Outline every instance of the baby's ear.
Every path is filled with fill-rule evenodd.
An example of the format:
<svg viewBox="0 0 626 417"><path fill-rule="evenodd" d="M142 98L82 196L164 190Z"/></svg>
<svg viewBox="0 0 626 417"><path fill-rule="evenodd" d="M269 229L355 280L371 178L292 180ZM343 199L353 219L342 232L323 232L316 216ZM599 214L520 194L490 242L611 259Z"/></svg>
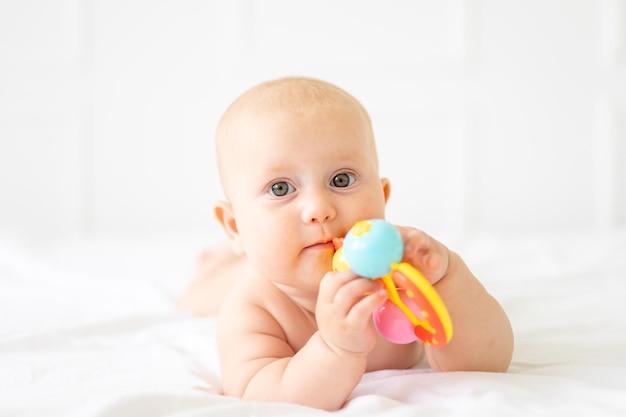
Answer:
<svg viewBox="0 0 626 417"><path fill-rule="evenodd" d="M221 200L219 200L214 203L214 215L225 231L231 242L232 248L236 255L241 255L244 253L241 243L236 221L231 203Z"/></svg>
<svg viewBox="0 0 626 417"><path fill-rule="evenodd" d="M385 178L381 178L381 184L383 192L385 203L387 203L390 195L390 187L391 187L389 179Z"/></svg>

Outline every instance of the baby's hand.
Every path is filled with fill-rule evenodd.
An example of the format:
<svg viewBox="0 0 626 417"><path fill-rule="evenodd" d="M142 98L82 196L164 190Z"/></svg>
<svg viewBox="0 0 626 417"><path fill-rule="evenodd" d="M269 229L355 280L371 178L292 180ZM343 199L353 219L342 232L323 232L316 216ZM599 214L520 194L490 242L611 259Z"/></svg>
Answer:
<svg viewBox="0 0 626 417"><path fill-rule="evenodd" d="M402 237L404 245L404 249L403 262L409 263L422 273L431 284L435 284L443 278L447 274L449 263L449 250L442 244L423 232L417 229L408 227L397 227Z"/></svg>
<svg viewBox="0 0 626 417"><path fill-rule="evenodd" d="M386 300L387 294L381 282L356 276L350 269L344 271L327 273L321 283L316 308L316 318L320 335L330 349L339 354L360 354L364 355L370 352L375 346L376 336L371 324L371 317L374 310Z"/></svg>

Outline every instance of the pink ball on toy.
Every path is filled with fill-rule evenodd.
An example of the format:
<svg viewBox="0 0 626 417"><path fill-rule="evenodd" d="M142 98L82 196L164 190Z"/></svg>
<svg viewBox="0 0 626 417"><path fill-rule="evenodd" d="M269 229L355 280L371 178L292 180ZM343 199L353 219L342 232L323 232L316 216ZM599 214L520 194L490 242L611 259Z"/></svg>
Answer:
<svg viewBox="0 0 626 417"><path fill-rule="evenodd" d="M387 300L383 305L374 311L373 318L375 326L380 334L391 342L398 344L406 344L418 340L414 330L414 326L409 319L398 306L394 304L391 300ZM423 314L413 300L408 297L403 289L398 289L399 296L404 303L413 313L419 320L423 320Z"/></svg>

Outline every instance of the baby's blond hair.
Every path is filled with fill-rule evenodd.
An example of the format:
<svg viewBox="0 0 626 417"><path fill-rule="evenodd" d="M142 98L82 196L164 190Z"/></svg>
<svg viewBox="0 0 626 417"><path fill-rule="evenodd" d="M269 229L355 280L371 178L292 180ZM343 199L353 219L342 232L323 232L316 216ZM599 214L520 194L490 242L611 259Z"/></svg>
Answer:
<svg viewBox="0 0 626 417"><path fill-rule="evenodd" d="M246 114L250 114L261 111L282 110L286 109L294 113L304 112L328 105L344 108L356 108L366 124L369 131L376 165L378 165L378 160L371 121L368 113L359 101L344 90L331 83L314 78L304 77L284 77L259 84L246 91L231 104L224 113L219 122L216 130L215 141L218 169L224 187L223 174L223 167L225 163L223 155L224 142L229 140L229 130L237 123L245 123Z"/></svg>

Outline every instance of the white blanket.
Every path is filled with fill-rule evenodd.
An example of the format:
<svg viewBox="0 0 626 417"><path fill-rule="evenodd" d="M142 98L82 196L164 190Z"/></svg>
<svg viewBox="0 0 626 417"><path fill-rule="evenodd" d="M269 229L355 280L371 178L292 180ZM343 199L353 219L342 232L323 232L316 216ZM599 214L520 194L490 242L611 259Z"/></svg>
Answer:
<svg viewBox="0 0 626 417"><path fill-rule="evenodd" d="M247 402L219 395L219 370L215 342L215 320L190 317L175 311L172 302L190 279L196 258L204 243L193 239L130 242L114 239L33 247L0 240L0 416L229 416L324 415L320 410L285 404ZM626 230L597 234L585 233L517 239L471 239L455 247L492 294L496 296L507 311L515 330L516 346L512 364L507 374L473 373L434 373L425 367L404 371L384 371L366 374L344 408L335 414L342 416L453 415L553 415L626 416Z"/></svg>

